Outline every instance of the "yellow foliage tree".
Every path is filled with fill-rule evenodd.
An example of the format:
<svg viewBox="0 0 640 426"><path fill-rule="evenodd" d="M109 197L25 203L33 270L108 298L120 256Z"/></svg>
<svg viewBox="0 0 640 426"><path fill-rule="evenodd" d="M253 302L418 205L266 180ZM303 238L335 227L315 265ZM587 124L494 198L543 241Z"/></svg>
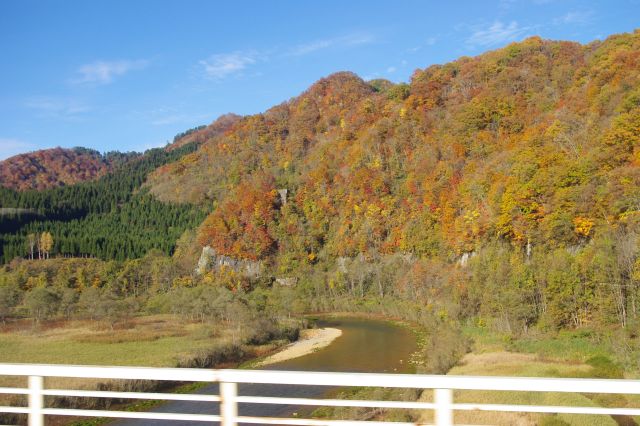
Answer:
<svg viewBox="0 0 640 426"><path fill-rule="evenodd" d="M574 221L575 231L577 235L584 237L589 237L589 236L594 225L593 221L587 218L581 216L574 218L573 223Z"/></svg>
<svg viewBox="0 0 640 426"><path fill-rule="evenodd" d="M49 258L50 256L50 252L53 247L53 238L50 232L43 232L40 237L40 249L42 253L42 258Z"/></svg>

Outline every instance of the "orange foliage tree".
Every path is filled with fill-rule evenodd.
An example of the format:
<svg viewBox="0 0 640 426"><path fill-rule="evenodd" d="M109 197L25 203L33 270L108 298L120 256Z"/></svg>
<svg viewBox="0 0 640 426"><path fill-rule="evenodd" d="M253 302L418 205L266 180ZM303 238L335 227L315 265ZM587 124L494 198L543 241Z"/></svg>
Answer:
<svg viewBox="0 0 640 426"><path fill-rule="evenodd" d="M199 244L212 246L218 253L238 258L254 260L260 259L272 253L275 248L275 240L269 227L273 221L276 210L277 194L272 177L262 175L241 183L235 190L232 196L225 198L221 204L207 217L201 226L199 233Z"/></svg>

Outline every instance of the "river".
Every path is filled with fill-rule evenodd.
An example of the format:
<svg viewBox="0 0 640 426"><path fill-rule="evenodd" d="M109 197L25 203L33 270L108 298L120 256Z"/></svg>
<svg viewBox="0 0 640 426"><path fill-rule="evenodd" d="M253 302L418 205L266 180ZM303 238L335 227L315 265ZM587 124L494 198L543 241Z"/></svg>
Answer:
<svg viewBox="0 0 640 426"><path fill-rule="evenodd" d="M343 334L328 346L313 353L297 358L270 365L262 368L274 370L368 372L407 373L413 372L412 366L408 362L410 356L417 348L415 335L408 329L385 321L356 318L333 318L318 320L318 326L340 328ZM337 390L321 386L307 386L260 384L239 384L238 395L265 396L311 397L320 397ZM218 414L218 403L194 402L171 402L152 409L157 412L189 413L196 414ZM289 416L295 411L299 411L300 407L277 405L251 404L239 404L239 415L280 417ZM202 424L202 422L146 420L123 420L111 424L119 426L146 426L155 425L178 426L186 425L193 426ZM197 393L208 394L218 394L218 384L213 384L200 389Z"/></svg>

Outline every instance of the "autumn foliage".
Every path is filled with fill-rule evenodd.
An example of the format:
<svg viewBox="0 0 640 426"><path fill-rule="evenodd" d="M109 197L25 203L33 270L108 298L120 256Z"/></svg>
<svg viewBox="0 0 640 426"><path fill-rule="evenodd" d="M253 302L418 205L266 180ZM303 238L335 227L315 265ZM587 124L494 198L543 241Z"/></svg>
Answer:
<svg viewBox="0 0 640 426"><path fill-rule="evenodd" d="M536 245L572 246L594 236L602 224L615 224L639 209L640 163L640 33L616 35L604 41L587 44L549 41L534 37L482 55L416 71L407 86L380 81L368 83L345 71L321 80L298 97L258 115L243 117L223 133L206 140L198 152L153 174L149 186L162 198L173 201L218 202L207 224L235 231L208 233L205 239L226 253L259 258L271 252L284 258L303 259L311 253L327 258L371 252L409 252L426 257L437 255L451 258L472 251L489 239L501 238L517 247ZM270 176L277 187L287 188L291 195L288 207L264 216L260 226L265 244L248 244L240 231L255 228L248 220L237 226L223 220L231 211L243 218L252 217L256 196L246 197L256 175Z"/></svg>
<svg viewBox="0 0 640 426"><path fill-rule="evenodd" d="M208 217L201 226L199 242L203 245L210 245L219 252L241 258L255 260L271 254L275 246L275 240L268 227L274 221L277 192L273 185L273 181L266 177L260 176L249 182L243 182L237 189L242 196L234 199L228 198Z"/></svg>
<svg viewBox="0 0 640 426"><path fill-rule="evenodd" d="M123 160L122 156L103 156L99 152L83 148L66 149L60 148L53 148L14 156L0 162L0 186L18 190L34 189L41 190L95 179L112 170L114 165L119 163Z"/></svg>
<svg viewBox="0 0 640 426"><path fill-rule="evenodd" d="M112 246L114 224L141 224L137 242L160 236L169 253L168 240L206 215L195 235L184 233L181 262L194 263L202 245L212 246L219 255L264 262L263 284L274 285L278 278L298 278L298 299L317 302L313 309L326 309L327 300L365 303L393 296L413 301L442 321L453 318L493 325L502 330L524 332L535 326L546 328L588 327L594 324L638 327L640 312L640 30L584 45L533 37L481 55L415 71L409 83L396 84L383 80L365 81L353 73L340 72L321 79L297 97L261 113L245 117L225 116L208 126L184 131L164 153L183 152L157 163L123 190L128 204L108 203L111 220L102 220L100 239L79 238L112 256L122 252L122 244ZM191 264L188 275L178 278L181 288L194 285ZM125 257L137 257L146 245L129 245ZM236 289L246 287L232 279L223 286ZM206 274L200 280L220 283L226 281ZM64 243L64 232L53 233L56 244ZM104 208L91 194L93 212ZM144 226L148 219L158 219L162 226ZM18 202L30 194L11 195ZM153 203L152 215L142 201ZM207 211L194 213L193 203ZM83 231L97 229L89 221Z"/></svg>

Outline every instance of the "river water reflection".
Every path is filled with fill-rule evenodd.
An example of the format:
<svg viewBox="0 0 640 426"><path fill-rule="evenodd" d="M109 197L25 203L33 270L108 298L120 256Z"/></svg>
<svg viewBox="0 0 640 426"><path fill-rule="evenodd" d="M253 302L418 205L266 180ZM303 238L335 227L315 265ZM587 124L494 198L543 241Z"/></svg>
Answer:
<svg viewBox="0 0 640 426"><path fill-rule="evenodd" d="M356 318L334 318L318 320L318 327L329 327L341 329L343 334L335 340L329 346L311 354L305 356L271 365L265 368L277 370L328 371L365 372L408 373L414 372L408 362L410 354L416 351L416 339L414 333L407 328L398 326L386 321Z"/></svg>

